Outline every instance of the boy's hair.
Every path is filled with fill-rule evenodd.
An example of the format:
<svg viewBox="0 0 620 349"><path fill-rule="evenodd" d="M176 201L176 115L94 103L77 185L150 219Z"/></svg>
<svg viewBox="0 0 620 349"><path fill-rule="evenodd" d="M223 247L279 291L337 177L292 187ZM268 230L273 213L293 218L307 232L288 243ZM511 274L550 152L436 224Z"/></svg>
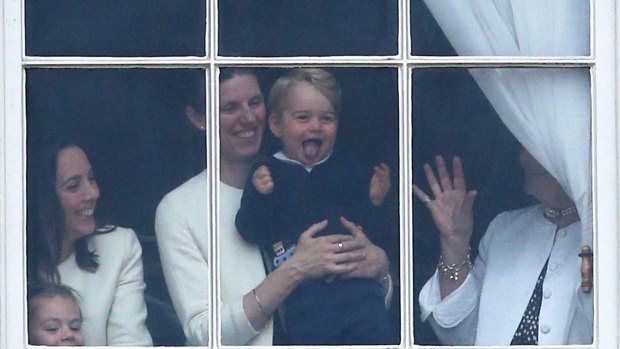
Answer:
<svg viewBox="0 0 620 349"><path fill-rule="evenodd" d="M341 89L335 77L330 73L322 69L312 68L297 68L291 70L289 73L279 78L275 83L271 89L268 100L268 105L270 112L276 117L280 117L286 102L288 98L292 87L300 83L308 83L317 89L332 105L337 114L341 108Z"/></svg>
<svg viewBox="0 0 620 349"><path fill-rule="evenodd" d="M36 309L36 300L42 298L52 298L58 296L70 300L79 307L80 306L77 292L68 286L55 282L36 282L28 285L27 301L28 309L28 316L32 318Z"/></svg>

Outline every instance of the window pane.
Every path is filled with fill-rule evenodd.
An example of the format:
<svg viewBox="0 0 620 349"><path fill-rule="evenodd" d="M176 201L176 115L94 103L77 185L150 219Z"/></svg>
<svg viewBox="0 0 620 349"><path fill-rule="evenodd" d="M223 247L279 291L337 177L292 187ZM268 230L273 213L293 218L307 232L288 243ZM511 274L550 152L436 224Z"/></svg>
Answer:
<svg viewBox="0 0 620 349"><path fill-rule="evenodd" d="M361 69L333 68L294 71L316 80L313 85L301 81L299 76L291 77L293 82L287 85L282 79L277 84L285 90L272 89L276 80L291 71L282 69L260 69L254 73L223 68L220 75L221 194L220 205L221 297L223 301L222 338L225 345L238 344L268 345L273 344L315 343L336 344L373 342L400 343L400 312L398 182L398 74L396 69L384 68ZM291 336L285 338L279 330L283 325L276 317L273 331L268 324L257 336L229 325L234 321L231 308L256 287L256 297L263 302L271 297L265 286L259 284L265 279L265 268L286 268L293 246L297 244L296 256L307 256L309 247L298 244L299 235L313 223L329 219L329 226L316 236L347 232L336 219L342 215L362 226L367 236L387 253L394 290L391 304L386 314L382 288L372 279L341 279L327 285L322 274L318 280L304 282L285 300L287 319L284 325ZM250 167L256 159L265 159L274 183L273 193L262 196L274 206L260 206L263 210L253 207L250 195L259 193L246 178L255 171ZM369 201L369 185L374 165L385 163L390 169L391 190L372 207ZM263 95L272 99L267 102L271 111L271 132L265 129L266 113L255 77L260 81ZM339 98L334 95L333 78L341 85L341 112L336 112ZM231 172L233 159L243 159L243 172ZM282 149L288 158L299 162L294 165L282 159L281 155L270 156ZM266 226L273 227L274 236L259 236ZM262 304L252 303L254 314L260 314ZM261 150L257 149L263 130L265 134ZM299 163L313 167L309 173ZM264 265L258 247L265 252ZM238 136L242 132L248 136L242 140ZM304 332L313 333L311 338L305 337ZM298 175L306 179L291 180ZM357 326L356 332L346 324ZM333 122L333 117L337 117L337 126ZM239 199L243 204L239 210Z"/></svg>
<svg viewBox="0 0 620 349"><path fill-rule="evenodd" d="M546 261L548 266L541 291L543 296L538 329L534 331L540 344L582 344L592 342L592 293L582 292L580 247L591 237L590 120L589 69L444 69L414 69L412 105L414 182L425 194L414 195L414 332L416 344L473 344L488 345L509 345L516 332ZM446 195L463 198L465 192L451 191L446 182L439 180L440 189L431 190L423 165L430 164L437 175L436 155L445 158L450 175L460 166L452 161L455 156L460 156L468 191L475 190L477 194L473 202L473 232L469 243L475 267L472 273L466 263L460 270L460 282L469 270L468 282L450 294L452 302L440 301L437 279L448 285L459 285L458 281L447 279L453 271L447 270L435 280L441 253L449 252L446 238L441 250L440 231L431 214L440 212L450 200ZM430 326L435 316L448 323L460 323L450 331L461 338L451 337L444 328L438 340ZM566 209L559 218L544 219L543 208ZM457 261L449 261L444 264L460 263L466 260L467 236L464 244L454 245L462 254ZM477 321L469 322L464 315L476 313L478 304L481 310ZM468 232L467 224L444 224ZM539 160L535 160L521 150L521 143ZM576 303L581 309L574 314L569 311ZM463 295L475 300L480 302L463 302ZM472 75L476 77L486 93L479 88ZM520 143L502 121L521 139ZM443 232L448 235L452 230L444 228ZM579 213L572 211L573 202ZM463 305L459 313L456 303Z"/></svg>
<svg viewBox="0 0 620 349"><path fill-rule="evenodd" d="M180 1L168 0L127 0L118 2L101 0L26 0L26 54L35 56L205 56L205 2L201 0Z"/></svg>
<svg viewBox="0 0 620 349"><path fill-rule="evenodd" d="M320 0L316 1L290 0L272 0L266 1L243 0L239 1L218 1L219 19L219 56L259 56L263 57L282 56L375 55L396 55L398 51L398 6L395 0L382 1L364 0Z"/></svg>
<svg viewBox="0 0 620 349"><path fill-rule="evenodd" d="M410 0L412 49L412 55L441 56L450 56L455 55L470 56L589 56L590 36L590 1L584 0L547 1L542 3L534 0L479 1L429 0Z"/></svg>
<svg viewBox="0 0 620 349"><path fill-rule="evenodd" d="M94 273L83 270L83 263L69 257L59 265L61 280L80 292L86 343L92 345L146 345L140 325L140 312L142 301L139 250L141 244L146 288L144 296L148 310L146 324L155 344L184 345L185 339L167 290L155 236L155 212L164 195L205 168L205 135L190 125L185 115L187 105L196 105L204 111L204 93L196 102L185 96L188 90L204 91L204 70L146 69L95 69L91 70L53 69L29 69L27 73L27 155L28 241L29 281L33 281L37 270L53 265L42 251L55 244L41 243L61 232L63 226L76 233L69 236L91 236L89 247L98 255L99 268ZM53 191L53 165L44 165L54 158L55 147L66 142L76 143L86 153L99 188L95 191L92 175L84 177L82 168L67 182L58 182L60 170L56 170L56 192ZM106 234L92 235L93 224L92 208L97 226L113 224L119 228ZM204 293L208 295L208 284L200 284L194 280ZM131 228L140 242L137 246L131 233ZM65 196L78 201L63 201ZM66 216L66 220L59 220L57 215ZM122 336L120 327L128 333ZM62 204L62 211L58 205L58 199ZM127 300L124 305L119 299Z"/></svg>

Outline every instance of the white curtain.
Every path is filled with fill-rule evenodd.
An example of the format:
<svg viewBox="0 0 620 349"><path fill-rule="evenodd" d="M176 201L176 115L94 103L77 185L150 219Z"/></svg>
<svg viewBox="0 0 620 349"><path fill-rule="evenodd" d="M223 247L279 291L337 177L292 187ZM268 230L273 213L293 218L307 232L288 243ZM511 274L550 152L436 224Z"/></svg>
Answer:
<svg viewBox="0 0 620 349"><path fill-rule="evenodd" d="M515 69L478 68L469 70L504 123L520 142L560 183L576 204L583 225L583 243L592 247L592 217L590 159L591 102L590 93L590 77L588 68ZM492 56L583 56L589 54L589 0L424 0L426 4L448 39L459 55Z"/></svg>

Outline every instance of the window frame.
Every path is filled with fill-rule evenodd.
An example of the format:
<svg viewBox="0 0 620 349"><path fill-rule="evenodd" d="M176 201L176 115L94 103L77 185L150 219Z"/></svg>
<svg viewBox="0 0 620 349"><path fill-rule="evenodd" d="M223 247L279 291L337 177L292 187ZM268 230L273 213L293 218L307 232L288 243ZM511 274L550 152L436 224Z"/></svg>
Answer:
<svg viewBox="0 0 620 349"><path fill-rule="evenodd" d="M217 114L218 100L208 96L218 96L217 72L220 67L233 66L289 67L294 66L389 67L398 68L400 147L399 159L401 262L401 347L414 347L412 314L414 301L412 297L413 274L412 241L411 148L410 97L412 89L411 73L413 69L431 67L587 67L591 70L592 94L592 163L595 252L595 300L594 345L584 347L603 348L618 347L618 321L620 310L618 302L618 253L620 246L617 234L619 226L619 146L617 141L620 130L617 119L620 77L617 70L620 45L618 24L620 9L615 0L591 0L591 52L589 57L424 57L411 56L409 0L399 0L398 46L400 54L392 56L289 57L285 58L223 57L217 55L217 0L207 2L205 57L30 57L25 55L24 18L24 0L3 0L0 9L0 32L3 48L0 52L0 77L3 83L0 87L0 165L0 282L0 349L33 347L27 344L25 288L26 168L26 135L25 73L28 68L91 68L176 67L204 68L209 88L206 97L210 128L206 146L211 195L209 211L211 228L217 228L219 183L218 178L219 151ZM219 295L218 272L219 259L217 237L212 237L211 257L215 267L211 269L212 290L211 295L212 304L218 304ZM213 305L210 312L211 347L220 347L220 329L221 310Z"/></svg>

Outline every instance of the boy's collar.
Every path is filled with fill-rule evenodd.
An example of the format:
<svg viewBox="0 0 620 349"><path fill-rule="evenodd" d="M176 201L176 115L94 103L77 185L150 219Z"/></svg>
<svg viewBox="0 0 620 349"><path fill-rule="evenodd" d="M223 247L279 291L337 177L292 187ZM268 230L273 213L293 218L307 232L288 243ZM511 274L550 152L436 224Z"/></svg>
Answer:
<svg viewBox="0 0 620 349"><path fill-rule="evenodd" d="M275 158L288 163L297 164L305 168L307 172L311 172L314 166L316 166L324 162L330 158L333 152L333 150L330 151L324 158L313 165L311 166L307 166L296 160L291 159L285 155L283 151L281 150L279 151L273 155Z"/></svg>

